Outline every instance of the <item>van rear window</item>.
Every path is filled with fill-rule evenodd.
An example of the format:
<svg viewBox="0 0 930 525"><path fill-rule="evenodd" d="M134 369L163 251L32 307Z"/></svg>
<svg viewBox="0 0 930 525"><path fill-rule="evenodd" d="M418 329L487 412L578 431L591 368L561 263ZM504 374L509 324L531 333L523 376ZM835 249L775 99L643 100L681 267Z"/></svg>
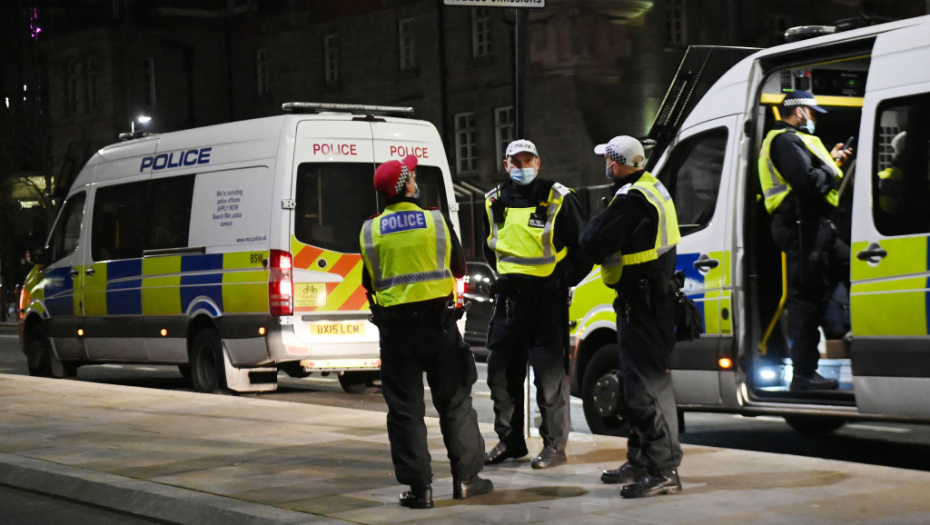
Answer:
<svg viewBox="0 0 930 525"><path fill-rule="evenodd" d="M359 234L364 221L384 208L385 202L373 189L373 177L375 165L359 163L304 163L298 166L296 187L295 236L299 242L320 248L343 253L359 253ZM447 212L446 192L441 170L432 166L421 166L416 169L418 186L420 190L420 204L424 207L435 207Z"/></svg>

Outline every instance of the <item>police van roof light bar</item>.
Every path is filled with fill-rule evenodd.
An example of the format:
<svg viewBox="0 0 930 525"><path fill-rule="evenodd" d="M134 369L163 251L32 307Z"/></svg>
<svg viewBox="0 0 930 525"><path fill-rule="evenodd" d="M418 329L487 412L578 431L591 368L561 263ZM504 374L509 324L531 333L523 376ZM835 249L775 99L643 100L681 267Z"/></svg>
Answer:
<svg viewBox="0 0 930 525"><path fill-rule="evenodd" d="M290 102L282 104L282 110L287 112L298 113L315 113L327 111L332 112L371 115L377 114L384 115L412 116L414 112L413 107L380 106L332 103L297 102Z"/></svg>

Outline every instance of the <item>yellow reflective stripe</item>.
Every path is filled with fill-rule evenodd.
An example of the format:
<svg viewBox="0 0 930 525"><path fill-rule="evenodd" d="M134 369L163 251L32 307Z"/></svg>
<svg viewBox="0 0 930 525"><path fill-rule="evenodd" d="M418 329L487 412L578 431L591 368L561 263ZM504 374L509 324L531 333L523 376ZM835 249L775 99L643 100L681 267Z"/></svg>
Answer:
<svg viewBox="0 0 930 525"><path fill-rule="evenodd" d="M362 285L363 260L359 259L349 272L345 275L342 282L338 283L332 291L327 294L326 306L317 307L315 311L333 311L340 310L343 305ZM367 303L359 309L362 310L368 310Z"/></svg>
<svg viewBox="0 0 930 525"><path fill-rule="evenodd" d="M652 249L646 251L622 256L622 265L625 266L636 264L640 264L658 259L659 255L657 249Z"/></svg>
<svg viewBox="0 0 930 525"><path fill-rule="evenodd" d="M181 296L181 275L167 276L143 278L141 293L143 315L178 315L182 313Z"/></svg>
<svg viewBox="0 0 930 525"><path fill-rule="evenodd" d="M927 336L926 290L909 292L867 293L869 294L853 293L850 298L852 326L856 337L869 336ZM853 286L853 290L858 290L858 286Z"/></svg>
<svg viewBox="0 0 930 525"><path fill-rule="evenodd" d="M234 271L224 272L222 281L223 309L225 313L248 313L267 312L269 308L268 301L268 271L264 270L256 271Z"/></svg>
<svg viewBox="0 0 930 525"><path fill-rule="evenodd" d="M851 294L866 294L888 292L915 291L926 289L927 277L913 277L915 278L895 279L881 280L879 281L854 284L851 289Z"/></svg>
<svg viewBox="0 0 930 525"><path fill-rule="evenodd" d="M108 279L107 272L108 267L106 263L95 263L93 266L95 274L91 277L85 277L85 286L83 295L84 309L85 316L103 316L108 314L107 304L106 289Z"/></svg>
<svg viewBox="0 0 930 525"><path fill-rule="evenodd" d="M927 252L928 254L927 237L920 237L911 237L882 239L880 244L888 253L877 266L872 266L866 261L859 260L856 256L858 252L865 250L870 243L863 241L853 243L851 250L852 255L851 264L851 281L858 281L886 277L902 276L925 273L928 269Z"/></svg>
<svg viewBox="0 0 930 525"><path fill-rule="evenodd" d="M270 257L270 251L248 251L244 252L223 253L223 270L231 270L253 268L264 268L263 260Z"/></svg>

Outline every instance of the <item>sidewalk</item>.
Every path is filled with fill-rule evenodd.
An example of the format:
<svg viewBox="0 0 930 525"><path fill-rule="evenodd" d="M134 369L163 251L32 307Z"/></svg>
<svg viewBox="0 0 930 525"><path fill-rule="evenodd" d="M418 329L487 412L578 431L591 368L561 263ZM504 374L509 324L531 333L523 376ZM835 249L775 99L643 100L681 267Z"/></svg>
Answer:
<svg viewBox="0 0 930 525"><path fill-rule="evenodd" d="M5 375L0 375L0 483L180 524L386 524L407 522L456 525L521 523L624 524L669 523L709 524L930 524L930 473L781 455L687 446L681 469L684 493L641 500L622 500L616 487L603 485L597 480L601 469L617 467L623 460L625 440L573 433L568 466L534 472L526 461L485 469L484 474L495 482L496 492L470 500L452 501L449 468L436 419L428 420L433 457L435 510L415 511L397 506L397 495L404 489L393 480L383 414L324 406ZM494 444L491 426L482 426L487 440ZM538 438L532 440L531 454L541 448Z"/></svg>

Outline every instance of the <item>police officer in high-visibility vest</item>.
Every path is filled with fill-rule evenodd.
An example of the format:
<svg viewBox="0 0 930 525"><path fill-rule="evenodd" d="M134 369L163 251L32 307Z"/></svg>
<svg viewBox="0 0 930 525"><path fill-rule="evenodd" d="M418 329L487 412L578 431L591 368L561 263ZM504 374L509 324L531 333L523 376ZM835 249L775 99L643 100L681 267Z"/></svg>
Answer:
<svg viewBox="0 0 930 525"><path fill-rule="evenodd" d="M683 453L679 443L677 412L670 369L670 357L675 345L674 322L677 285L674 280L677 244L680 240L676 210L670 194L659 180L643 169L644 149L638 140L629 136L619 136L595 148L595 153L604 156L607 177L612 180L614 195L607 208L593 219L581 235L581 246L595 262L601 262L601 279L618 293L613 306L617 314L623 396L622 415L630 425L627 462L617 469L605 471L600 478L604 483L624 485L620 492L623 497L634 498L676 493L682 489L677 470Z"/></svg>
<svg viewBox="0 0 930 525"><path fill-rule="evenodd" d="M878 201L880 209L887 215L897 215L900 202L904 190L903 183L904 174L902 168L907 132L903 131L896 135L892 140L890 144L893 153L891 166L878 172Z"/></svg>
<svg viewBox="0 0 930 525"><path fill-rule="evenodd" d="M586 221L575 193L561 184L537 178L541 163L535 144L527 140L518 140L508 144L504 165L512 180L498 186L486 195L486 212L483 222L488 236L484 246L485 259L499 274L495 311L489 328L487 381L494 404L495 429L501 441L485 456L486 464L496 464L510 458L519 458L528 454L524 433L524 385L528 362L533 366L537 403L542 419L539 429L544 448L532 461L532 467L538 469L554 467L568 461L565 451L570 427L570 357L568 353L568 288L577 284L594 266L577 247L578 236Z"/></svg>
<svg viewBox="0 0 930 525"><path fill-rule="evenodd" d="M838 237L835 225L828 219L831 210L839 204L838 186L843 174L840 168L852 151L838 144L830 152L814 134L817 113L827 113L817 103L813 95L805 91L788 92L780 107L781 119L764 139L758 163L758 167L765 208L772 217L771 231L776 245L787 257L788 289L787 312L788 338L792 341L789 351L793 368L792 391L826 390L838 388L837 380L824 378L816 372L819 358L820 325L837 284L849 280L850 256L849 246Z"/></svg>
<svg viewBox="0 0 930 525"><path fill-rule="evenodd" d="M416 157L408 156L401 161L391 160L380 165L375 172L374 187L388 202L384 212L365 221L359 238L364 264L362 280L369 297L373 320L380 332L382 392L388 406L387 425L396 480L412 487L399 498L402 506L421 509L433 507L429 448L424 420L425 411L423 377L425 371L451 465L454 500L491 492L493 482L477 477L483 466L485 446L472 405L471 389L478 377L474 357L462 340L455 322L455 278L465 276L466 266L460 242L447 218L437 209L424 210L417 204Z"/></svg>

